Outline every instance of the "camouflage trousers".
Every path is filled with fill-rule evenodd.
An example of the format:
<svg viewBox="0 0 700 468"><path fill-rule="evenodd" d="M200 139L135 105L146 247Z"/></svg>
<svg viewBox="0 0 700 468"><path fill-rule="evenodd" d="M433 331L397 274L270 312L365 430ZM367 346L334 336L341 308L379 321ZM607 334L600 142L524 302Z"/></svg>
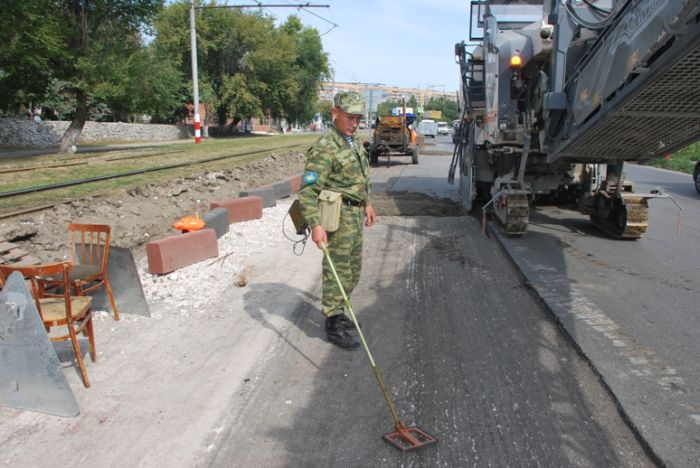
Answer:
<svg viewBox="0 0 700 468"><path fill-rule="evenodd" d="M343 205L339 229L332 233L328 233L328 251L348 298L360 279L362 262L363 228L365 215L363 207L355 207ZM324 315L331 316L343 313L343 298L332 271L324 255L322 270L322 286L323 292L322 303Z"/></svg>

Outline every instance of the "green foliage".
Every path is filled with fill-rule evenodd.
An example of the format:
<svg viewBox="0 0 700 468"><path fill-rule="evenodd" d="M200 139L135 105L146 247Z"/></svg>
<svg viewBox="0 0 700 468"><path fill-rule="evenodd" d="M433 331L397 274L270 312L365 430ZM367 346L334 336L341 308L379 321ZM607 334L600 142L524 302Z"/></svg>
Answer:
<svg viewBox="0 0 700 468"><path fill-rule="evenodd" d="M273 19L259 14L247 14L235 9L202 8L197 10L197 42L200 101L205 103L220 125L231 119L237 121L243 118L269 114L273 117L285 117L289 120L310 120L314 114L321 81L328 73L328 65L317 30L303 27L298 18L291 16L280 28L275 28ZM157 20L155 46L160 52L176 61L181 72L187 76L191 75L191 61L189 45L189 29L182 25L189 25L187 4L184 0L168 6Z"/></svg>
<svg viewBox="0 0 700 468"><path fill-rule="evenodd" d="M400 105L397 101L385 101L377 104L377 116L382 117L390 116L392 108L396 107Z"/></svg>
<svg viewBox="0 0 700 468"><path fill-rule="evenodd" d="M22 107L44 106L48 118L131 120L138 114L151 114L162 119L192 100L189 0L178 0L163 8L164 0L23 0L5 5L0 25L6 38L0 50L0 108L13 112ZM223 123L230 119L268 115L303 121L310 120L316 112L321 81L329 75L328 61L317 30L305 27L294 15L277 28L274 19L258 13L249 14L236 9L216 8L198 8L196 12L200 101L208 105L209 116ZM214 0L195 0L198 7L215 6L221 3ZM152 44L144 44L144 31L153 32Z"/></svg>
<svg viewBox="0 0 700 468"><path fill-rule="evenodd" d="M700 142L696 142L673 154L646 163L651 166L663 168L679 172L682 172L692 174L697 160L700 160Z"/></svg>
<svg viewBox="0 0 700 468"><path fill-rule="evenodd" d="M0 107L13 112L21 105L30 107L41 99L52 81L54 64L66 59L66 52L61 43L61 39L56 33L60 28L60 20L55 14L47 13L46 2L38 0L26 0L20 1L4 2L3 13L0 17L0 28L3 32L3 44L0 48Z"/></svg>
<svg viewBox="0 0 700 468"><path fill-rule="evenodd" d="M452 100L443 96L444 97L432 97L425 106L425 110L438 110L442 112L442 120L449 122L458 118L459 114L457 103Z"/></svg>
<svg viewBox="0 0 700 468"><path fill-rule="evenodd" d="M294 121L307 121L312 119L315 113L320 89L320 82L329 77L330 73L327 54L323 52L321 40L317 30L310 28L304 28L298 17L290 16L285 24L280 27L282 33L289 36L294 45L295 57L293 65L290 69L292 73L291 80L297 91L283 108L283 115L288 119Z"/></svg>
<svg viewBox="0 0 700 468"><path fill-rule="evenodd" d="M163 0L25 0L21 2L10 2L11 13L5 10L0 20L0 28L9 35L11 45L0 52L0 68L3 72L0 82L0 105L6 109L13 109L20 105L59 105L59 101L73 93L75 100L74 109L85 114L88 106L111 100L119 104L118 96L135 89L128 82L144 78L144 71L159 71L167 67L150 65L146 69L140 36L141 29L152 21L162 6ZM136 104L141 100L152 100L159 87L145 88L141 96L132 97ZM137 105L129 111L140 112L154 108L151 103L145 107ZM65 109L52 108L51 115L66 115ZM129 65L133 60L141 66Z"/></svg>
<svg viewBox="0 0 700 468"><path fill-rule="evenodd" d="M322 120L324 122L332 122L332 112L331 112L333 105L332 101L322 100L324 101L319 101L316 110L316 112L321 114Z"/></svg>

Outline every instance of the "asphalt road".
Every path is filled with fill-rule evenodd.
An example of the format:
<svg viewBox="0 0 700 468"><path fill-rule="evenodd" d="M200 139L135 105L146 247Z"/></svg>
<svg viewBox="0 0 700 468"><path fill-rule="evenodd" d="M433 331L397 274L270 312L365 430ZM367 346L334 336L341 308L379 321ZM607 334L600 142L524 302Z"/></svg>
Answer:
<svg viewBox="0 0 700 468"><path fill-rule="evenodd" d="M694 191L691 176L641 166L627 165L627 179L636 183L636 192L645 193L660 186L684 208L680 224L678 207L669 199L650 199L649 227L644 237L634 241L614 240L593 227L586 216L553 207L538 207L532 215L528 234L519 238L498 237L515 263L595 367L614 394L625 415L660 460L669 466L700 466L700 317L697 312L700 256L700 196Z"/></svg>
<svg viewBox="0 0 700 468"><path fill-rule="evenodd" d="M414 453L400 453L381 440L380 436L393 430L393 423L363 351L350 352L330 346L323 338L323 321L318 308L320 284L307 291L299 291L279 283L257 284L246 293L245 311L269 327L264 317L279 314L289 317L287 325L275 328L281 338L269 346L247 378L250 385L230 400L200 466L326 466L330 467L461 466L653 466L644 449L617 410L616 403L586 360L582 358L506 255L496 239L480 235L479 221L470 217L415 217L383 217L378 225L366 231L364 274L352 298L376 361L405 423L417 425L439 439L439 444ZM454 197L456 187L445 184L449 156L424 156L418 166L400 162L373 170L375 190L420 190L433 195Z"/></svg>

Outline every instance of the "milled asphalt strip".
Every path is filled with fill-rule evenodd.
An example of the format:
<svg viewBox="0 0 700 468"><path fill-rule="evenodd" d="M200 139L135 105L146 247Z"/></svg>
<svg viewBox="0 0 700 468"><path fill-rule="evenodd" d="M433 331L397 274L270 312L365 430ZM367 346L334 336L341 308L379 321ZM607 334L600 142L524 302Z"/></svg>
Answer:
<svg viewBox="0 0 700 468"><path fill-rule="evenodd" d="M662 466L685 467L700 466L700 456L697 452L698 432L688 417L688 407L672 388L683 381L672 367L655 365L660 361L652 350L645 348L610 318L568 278L564 259L542 242L538 243L534 225L525 238L505 237L497 226L490 224L488 229L498 240L533 289L553 314L579 350L591 364L613 395L622 414L652 457Z"/></svg>

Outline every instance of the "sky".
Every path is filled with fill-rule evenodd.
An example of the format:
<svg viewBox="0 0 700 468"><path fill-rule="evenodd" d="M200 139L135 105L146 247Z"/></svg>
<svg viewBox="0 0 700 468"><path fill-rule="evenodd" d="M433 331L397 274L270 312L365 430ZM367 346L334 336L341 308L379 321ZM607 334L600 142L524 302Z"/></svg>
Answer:
<svg viewBox="0 0 700 468"><path fill-rule="evenodd" d="M297 4L329 5L329 8L265 8L263 13L275 16L281 23L288 15L297 14L304 25L316 28L321 35L324 51L328 54L335 81L348 82L377 83L388 86L427 88L452 92L457 90L459 82L459 71L454 59L454 43L468 40L469 0L313 0L261 0L262 4ZM228 4L258 3L252 0L229 0Z"/></svg>

